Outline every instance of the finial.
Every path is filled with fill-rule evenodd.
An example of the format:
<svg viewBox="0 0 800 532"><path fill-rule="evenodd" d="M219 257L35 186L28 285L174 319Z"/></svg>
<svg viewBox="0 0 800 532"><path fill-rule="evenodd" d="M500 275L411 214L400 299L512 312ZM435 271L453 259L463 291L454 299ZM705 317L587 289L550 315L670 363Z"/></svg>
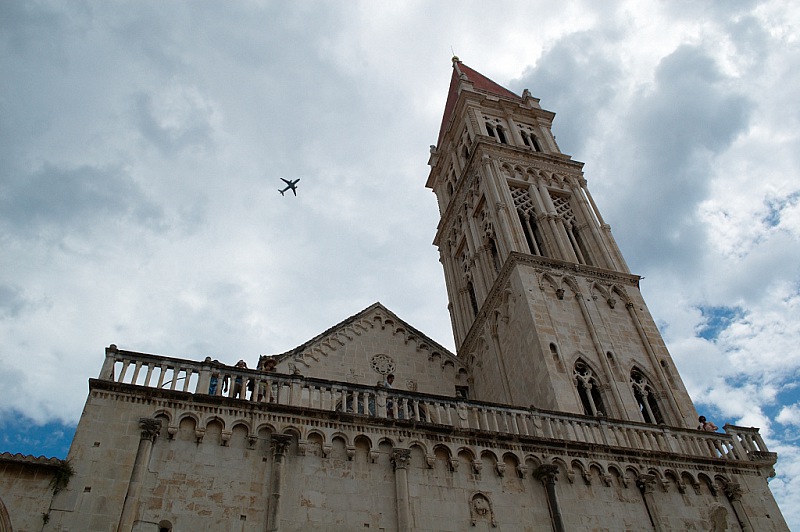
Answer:
<svg viewBox="0 0 800 532"><path fill-rule="evenodd" d="M461 61L460 60L458 56L454 55L453 56L451 60L453 63L457 63Z"/></svg>

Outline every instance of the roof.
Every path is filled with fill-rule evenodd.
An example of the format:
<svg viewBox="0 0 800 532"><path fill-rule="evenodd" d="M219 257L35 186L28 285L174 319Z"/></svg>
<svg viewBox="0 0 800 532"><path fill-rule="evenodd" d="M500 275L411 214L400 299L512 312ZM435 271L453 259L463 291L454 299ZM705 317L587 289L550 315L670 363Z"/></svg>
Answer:
<svg viewBox="0 0 800 532"><path fill-rule="evenodd" d="M300 354L314 344L318 343L323 339L348 325L362 318L366 315L376 310L381 311L395 321L402 324L404 328L434 349L443 353L447 356L457 360L456 356L446 348L403 320L379 302L376 302L363 310L349 317L302 344L286 352L271 356L277 360L281 360L294 355Z"/></svg>
<svg viewBox="0 0 800 532"><path fill-rule="evenodd" d="M60 466L64 461L57 458L49 458L42 456L25 455L18 453L13 454L9 452L0 453L0 462L10 462L29 465L49 466L56 467Z"/></svg>
<svg viewBox="0 0 800 532"><path fill-rule="evenodd" d="M439 134L437 141L437 147L441 142L442 138L449 122L458 97L458 88L463 76L467 81L470 82L476 90L503 97L518 100L523 99L514 93L476 71L465 65L457 58L457 57L453 57L453 70L449 90Z"/></svg>

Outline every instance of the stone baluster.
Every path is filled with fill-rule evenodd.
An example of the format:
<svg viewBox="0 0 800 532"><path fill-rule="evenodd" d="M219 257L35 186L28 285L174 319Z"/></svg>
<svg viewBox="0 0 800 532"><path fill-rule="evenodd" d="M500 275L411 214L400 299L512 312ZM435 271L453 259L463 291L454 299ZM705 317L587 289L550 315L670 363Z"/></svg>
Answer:
<svg viewBox="0 0 800 532"><path fill-rule="evenodd" d="M130 383L135 385L138 379L138 376L141 369L142 363L140 360L135 362L134 368L134 372Z"/></svg>
<svg viewBox="0 0 800 532"><path fill-rule="evenodd" d="M412 530L411 516L409 495L407 473L407 469L410 462L411 452L409 449L394 448L392 454L392 462L394 467L396 490L397 522L399 532L408 532Z"/></svg>
<svg viewBox="0 0 800 532"><path fill-rule="evenodd" d="M160 369L158 382L156 387L158 388L162 388L167 368L166 364L162 364L159 366L159 370Z"/></svg>
<svg viewBox="0 0 800 532"><path fill-rule="evenodd" d="M130 361L126 359L121 359L122 365L119 376L116 382L124 382L124 379L127 372L128 366L130 365Z"/></svg>
<svg viewBox="0 0 800 532"><path fill-rule="evenodd" d="M194 373L192 369L190 368L186 368L184 373L185 377L184 381L183 390L181 391L187 392L190 384L191 377Z"/></svg>
<svg viewBox="0 0 800 532"><path fill-rule="evenodd" d="M271 532L278 531L280 523L280 510L281 494L283 482L284 464L287 451L291 442L291 436L283 434L273 434L271 437L272 444L274 451L274 459L272 473L272 483L269 502L267 530Z"/></svg>
<svg viewBox="0 0 800 532"><path fill-rule="evenodd" d="M139 418L139 425L141 429L140 439L130 480L123 504L123 508L117 530L119 532L130 532L133 527L137 513L141 488L150 458L154 441L161 429L161 421L154 418Z"/></svg>
<svg viewBox="0 0 800 532"><path fill-rule="evenodd" d="M145 378L143 385L146 387L150 387L152 385L150 384L154 366L152 363L148 363Z"/></svg>

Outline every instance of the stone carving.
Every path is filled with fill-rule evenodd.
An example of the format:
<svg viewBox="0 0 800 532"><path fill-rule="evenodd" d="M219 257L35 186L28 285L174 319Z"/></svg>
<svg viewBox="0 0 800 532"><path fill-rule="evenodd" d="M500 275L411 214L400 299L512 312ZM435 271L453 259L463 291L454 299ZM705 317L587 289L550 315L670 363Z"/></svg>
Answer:
<svg viewBox="0 0 800 532"><path fill-rule="evenodd" d="M148 439L154 441L160 431L161 427L161 421L157 419L153 418L146 418L144 417L139 419L139 425L141 429L141 439Z"/></svg>
<svg viewBox="0 0 800 532"><path fill-rule="evenodd" d="M412 379L408 379L406 383L406 385L408 390L413 392L417 391L418 385L416 381Z"/></svg>
<svg viewBox="0 0 800 532"><path fill-rule="evenodd" d="M714 504L709 512L709 516L711 524L710 528L711 532L720 532L728 530L728 521L727 516L728 512L726 508L718 504Z"/></svg>
<svg viewBox="0 0 800 532"><path fill-rule="evenodd" d="M392 463L395 470L400 469L407 469L411 459L411 451L407 449L394 448L392 452Z"/></svg>
<svg viewBox="0 0 800 532"><path fill-rule="evenodd" d="M490 523L492 527L497 527L497 525L491 503L487 495L479 492L473 495L470 502L471 525L475 526L480 521L486 521Z"/></svg>
<svg viewBox="0 0 800 532"><path fill-rule="evenodd" d="M374 371L382 375L387 375L395 371L395 363L393 359L389 355L383 354L377 354L372 357L371 362L371 366Z"/></svg>
<svg viewBox="0 0 800 532"><path fill-rule="evenodd" d="M272 445L275 450L275 455L284 455L288 449L292 439L291 436L284 434L273 434L271 437Z"/></svg>

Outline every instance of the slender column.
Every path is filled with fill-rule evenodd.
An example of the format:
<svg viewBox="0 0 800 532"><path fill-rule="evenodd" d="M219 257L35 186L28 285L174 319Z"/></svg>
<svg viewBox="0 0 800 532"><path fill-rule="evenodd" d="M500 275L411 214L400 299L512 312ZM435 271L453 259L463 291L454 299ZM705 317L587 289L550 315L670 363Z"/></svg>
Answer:
<svg viewBox="0 0 800 532"><path fill-rule="evenodd" d="M736 517L742 528L743 532L752 532L753 530L741 500L742 489L738 483L730 483L725 486L724 491L733 508Z"/></svg>
<svg viewBox="0 0 800 532"><path fill-rule="evenodd" d="M577 183L572 182L573 195L576 199L580 210L582 213L589 231L598 249L601 253L604 263L612 270L615 266L614 261L599 230L597 219L593 216L591 207L589 205L583 192L586 182L584 178L578 178Z"/></svg>
<svg viewBox="0 0 800 532"><path fill-rule="evenodd" d="M410 449L394 448L392 454L392 461L395 473L396 495L397 517L398 532L409 532L412 530L411 523L411 518L407 472L407 468L410 462L411 453Z"/></svg>
<svg viewBox="0 0 800 532"><path fill-rule="evenodd" d="M616 381L593 324L588 309L581 293L579 291L576 296L584 321L589 332L593 344L599 360L602 365L611 388L613 398L615 403L616 411L621 415L626 412L618 390Z"/></svg>
<svg viewBox="0 0 800 532"><path fill-rule="evenodd" d="M534 476L542 481L545 487L551 516L552 524L554 532L566 532L561 511L558 502L555 486L557 480L558 468L556 465L548 464L541 464L534 472Z"/></svg>
<svg viewBox="0 0 800 532"><path fill-rule="evenodd" d="M672 421L685 421L683 413L675 400L672 390L652 348L636 312L634 304L629 302L626 307L636 328L638 334L652 365L654 371L658 377L661 388L668 400L669 404L674 416L678 418Z"/></svg>
<svg viewBox="0 0 800 532"><path fill-rule="evenodd" d="M610 226L606 224L601 215L592 196L587 187L585 179L580 183L584 193L590 204L595 215L596 216L605 237L604 242L607 242L611 247L610 251L616 262L619 270L627 273L631 273L626 262L620 251L612 234Z"/></svg>
<svg viewBox="0 0 800 532"><path fill-rule="evenodd" d="M132 530L137 512L142 483L150 459L153 443L160 431L162 421L152 418L139 418L139 425L142 431L131 476L124 502L117 532L128 532Z"/></svg>
<svg viewBox="0 0 800 532"><path fill-rule="evenodd" d="M664 529L653 498L653 491L656 480L655 475L649 474L639 475L636 481L637 486L640 490L642 494L646 509L656 532L662 532Z"/></svg>
<svg viewBox="0 0 800 532"><path fill-rule="evenodd" d="M498 235L508 235L512 241L505 243L508 248L521 251L527 248L524 237L520 232L520 228L510 220L510 216L508 210L508 205L514 206L514 202L510 195L507 184L499 167L496 161L494 162L485 154L481 160L484 170L484 182L490 196L487 200L487 205L495 205L495 215L498 222ZM499 179L502 179L502 187L499 186ZM494 176L498 176L496 181Z"/></svg>
<svg viewBox="0 0 800 532"><path fill-rule="evenodd" d="M286 453L291 442L291 436L282 434L272 434L271 439L274 450L274 458L272 476L272 484L269 503L267 529L270 532L278 531L280 522L280 507L281 493L283 481L283 472Z"/></svg>

